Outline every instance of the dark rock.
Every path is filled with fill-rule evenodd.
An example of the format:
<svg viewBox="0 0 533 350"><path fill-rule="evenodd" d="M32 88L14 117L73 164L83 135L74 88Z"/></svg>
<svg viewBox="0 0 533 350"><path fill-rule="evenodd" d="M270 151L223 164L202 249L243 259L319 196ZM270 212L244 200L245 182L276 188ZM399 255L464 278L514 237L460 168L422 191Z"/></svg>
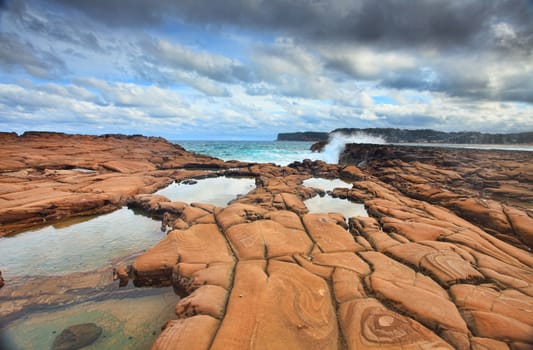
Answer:
<svg viewBox="0 0 533 350"><path fill-rule="evenodd" d="M187 185L192 185L197 184L197 181L193 179L188 179L190 180L185 180L180 183Z"/></svg>
<svg viewBox="0 0 533 350"><path fill-rule="evenodd" d="M65 329L58 335L54 341L53 346L53 350L72 350L79 349L86 346L91 344L98 339L102 332L102 329L94 323L88 323L84 324L80 324L71 326Z"/></svg>
<svg viewBox="0 0 533 350"><path fill-rule="evenodd" d="M311 151L314 152L322 152L327 143L327 141L321 141L314 143L310 148Z"/></svg>

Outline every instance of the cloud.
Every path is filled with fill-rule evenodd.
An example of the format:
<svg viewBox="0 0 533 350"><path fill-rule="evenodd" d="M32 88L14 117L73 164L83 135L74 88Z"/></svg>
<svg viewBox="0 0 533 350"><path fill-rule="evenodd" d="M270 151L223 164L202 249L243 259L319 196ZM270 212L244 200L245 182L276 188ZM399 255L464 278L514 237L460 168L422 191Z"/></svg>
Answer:
<svg viewBox="0 0 533 350"><path fill-rule="evenodd" d="M64 71L66 67L64 61L51 52L38 49L29 42L24 40L16 34L12 33L4 33L0 32L0 64L3 68L11 71L20 69L35 77L42 78L51 78L58 75Z"/></svg>
<svg viewBox="0 0 533 350"><path fill-rule="evenodd" d="M316 52L297 44L291 38L277 38L273 44L255 45L250 55L250 68L255 79L252 84L248 84L248 92L253 95L281 95L285 96L324 99L331 98L335 93L334 83L325 71L320 55Z"/></svg>
<svg viewBox="0 0 533 350"><path fill-rule="evenodd" d="M352 47L348 46L338 47L333 47L329 44L320 49L321 53L325 60L328 67L345 73L354 78L371 80L375 79L379 79L389 72L408 71L412 70L418 66L419 61L415 55L397 50L395 51L380 51L362 47Z"/></svg>
<svg viewBox="0 0 533 350"><path fill-rule="evenodd" d="M169 9L173 8L170 1L155 0L151 1L137 0L130 0L127 3L119 0L94 0L90 1L78 0L56 0L56 2L64 6L74 8L84 13L89 17L113 26L140 26L155 25L160 23L165 14L169 14Z"/></svg>
<svg viewBox="0 0 533 350"><path fill-rule="evenodd" d="M45 127L51 130L168 134L222 136L273 137L277 132L313 129L327 131L341 127L426 127L448 130L520 131L533 129L531 118L533 97L533 35L530 2L517 0L470 0L466 1L414 0L407 4L396 0L369 1L325 0L230 0L222 2L199 0L107 1L49 0L11 0L1 9L0 52L0 125L3 129Z"/></svg>
<svg viewBox="0 0 533 350"><path fill-rule="evenodd" d="M64 5L74 8L95 19L114 26L154 26L170 18L178 18L194 23L202 23L238 26L287 33L293 36L324 41L370 43L377 42L387 45L416 46L420 45L437 46L445 45L450 46L476 44L476 46L493 44L485 42L476 42L479 38L484 37L490 33L494 18L507 18L517 27L516 35L521 36L531 32L532 24L527 14L530 9L531 4L524 0L474 0L458 2L443 0L411 0L407 6L404 2L393 0L358 0L325 0L321 1L303 0L281 0L269 1L247 0L229 0L222 2L216 2L205 0L191 0L173 1L155 0L148 3L141 0L130 1L126 4L120 0L97 0L93 1L73 0L56 0Z"/></svg>
<svg viewBox="0 0 533 350"><path fill-rule="evenodd" d="M246 79L247 72L240 62L221 55L212 54L203 50L196 50L177 43L152 38L152 39L143 40L140 44L144 54L153 63L159 65L163 65L167 67L184 71L192 71L197 73L198 75L208 77L209 79L221 82L232 82Z"/></svg>
<svg viewBox="0 0 533 350"><path fill-rule="evenodd" d="M199 95L192 99L176 90L155 86L142 86L131 83L112 83L92 78L80 78L70 85L25 83L21 85L13 84L0 84L0 129L20 132L32 129L39 129L72 132L97 133L113 132L161 135L172 138L205 138L236 137L245 138L268 137L273 138L279 130L294 131L311 129L327 131L342 127L430 127L442 130L522 131L533 128L531 117L531 107L519 104L494 102L474 103L469 100L449 97L444 94L425 93L427 97L417 95L415 91L403 91L394 96L397 104L369 104L365 105L333 104L319 100L281 96L264 97L248 95L241 86L233 86L230 97L221 98ZM383 95L383 90L367 91L369 95Z"/></svg>
<svg viewBox="0 0 533 350"><path fill-rule="evenodd" d="M425 91L443 92L451 96L462 97L468 97L476 99L506 101L533 102L533 97L531 93L533 86L533 64L516 58L503 58L498 54L487 55L480 57L471 57L460 54L442 57L433 57L423 61L424 65L413 69L391 71L381 76L380 85L391 88L400 89L415 89Z"/></svg>
<svg viewBox="0 0 533 350"><path fill-rule="evenodd" d="M11 2L8 8L9 12L10 20L15 29L19 32L25 30L35 35L47 37L51 39L73 44L86 50L102 51L103 49L89 21L69 16L59 15L53 12L54 6L42 6L42 4L34 4L30 7L22 0L16 0Z"/></svg>

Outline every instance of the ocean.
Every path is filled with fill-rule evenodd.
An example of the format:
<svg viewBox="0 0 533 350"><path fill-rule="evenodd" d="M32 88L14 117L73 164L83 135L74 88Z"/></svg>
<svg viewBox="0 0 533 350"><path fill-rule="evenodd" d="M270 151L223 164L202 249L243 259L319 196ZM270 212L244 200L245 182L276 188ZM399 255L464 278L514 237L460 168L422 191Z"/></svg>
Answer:
<svg viewBox="0 0 533 350"><path fill-rule="evenodd" d="M208 155L219 158L226 161L231 160L237 160L247 162L274 163L280 165L286 165L295 161L300 161L304 159L320 159L321 155L310 151L310 148L313 142L276 141L178 141L173 142L180 145L189 151Z"/></svg>
<svg viewBox="0 0 533 350"><path fill-rule="evenodd" d="M339 154L343 150L345 143L377 143L382 144L386 143L383 139L375 138L350 137L334 139L325 149L323 153L316 153L309 151L313 142L277 141L184 141L174 140L172 142L180 145L189 151L208 155L219 158L226 161L231 160L237 160L247 162L272 163L280 165L287 165L295 161L301 161L305 159L318 160L322 160L328 163L337 163ZM496 149L519 151L533 151L533 146L529 145L483 145L461 144L406 144L404 145L455 148Z"/></svg>

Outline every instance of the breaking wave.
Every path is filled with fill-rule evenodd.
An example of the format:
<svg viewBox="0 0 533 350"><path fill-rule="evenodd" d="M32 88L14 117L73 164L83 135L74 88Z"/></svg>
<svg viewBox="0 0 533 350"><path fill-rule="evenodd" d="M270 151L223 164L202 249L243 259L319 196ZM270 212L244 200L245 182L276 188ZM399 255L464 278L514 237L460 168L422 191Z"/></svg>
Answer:
<svg viewBox="0 0 533 350"><path fill-rule="evenodd" d="M346 144L354 143L381 144L385 144L386 140L379 136L375 136L360 132L354 133L356 134L347 135L340 133L334 133L330 135L328 142L321 153L321 159L327 163L337 164L339 160L340 155L344 149Z"/></svg>

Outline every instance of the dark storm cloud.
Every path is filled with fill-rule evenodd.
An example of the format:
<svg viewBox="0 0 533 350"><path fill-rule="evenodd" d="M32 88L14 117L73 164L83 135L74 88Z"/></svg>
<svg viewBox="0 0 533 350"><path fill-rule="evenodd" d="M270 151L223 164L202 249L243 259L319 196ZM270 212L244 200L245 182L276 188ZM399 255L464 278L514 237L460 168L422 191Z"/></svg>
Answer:
<svg viewBox="0 0 533 350"><path fill-rule="evenodd" d="M532 2L527 0L480 0L460 1L438 0L413 0L409 1L387 0L362 0L358 1L338 0L234 0L218 1L198 0L166 1L161 0L149 1L138 0L126 2L119 0L55 0L67 6L74 7L95 19L111 25L130 26L155 25L165 18L174 17L184 19L197 24L228 24L278 32L313 40L340 41L412 46L421 45L441 46L470 44L483 45L498 44L488 39L492 24L500 20L514 24L520 36L527 39L519 45L532 44Z"/></svg>
<svg viewBox="0 0 533 350"><path fill-rule="evenodd" d="M278 49L276 63L253 68L238 64L229 64L217 58L212 62L187 49L163 47L160 42L145 43L140 46L153 63L194 71L215 81L225 83L237 82L247 84L247 91L254 94L266 93L263 85L249 85L257 79L275 83L271 88L289 96L302 89L295 84L281 78L278 61L282 58L300 66L299 57L305 57L305 50L318 51L324 74L342 73L349 79L374 81L387 88L442 92L451 96L531 102L530 84L533 74L526 62L533 60L533 0L476 0L460 1L438 0L358 0L228 0L224 1L186 0L177 1L155 0L149 2L138 0L126 3L120 0L55 0L67 8L77 10L96 20L111 26L122 26L132 28L160 25L164 21L177 20L203 26L231 26L249 30L267 32L279 38L289 37L304 49L288 59L286 54L295 51L289 46ZM471 65L474 59L480 67L488 64L501 65L502 70L508 70L508 66L523 66L518 73L495 77L493 73ZM255 47L255 57L268 55ZM368 51L372 57L365 56L365 52L354 52L355 48ZM432 50L434 57L423 56Z"/></svg>
<svg viewBox="0 0 533 350"><path fill-rule="evenodd" d="M46 13L46 17L34 15L40 11L28 11L28 7L25 1L21 0L16 0L10 2L6 8L9 12L8 15L15 19L15 21L20 27L28 30L40 36L45 35L52 39L81 46L86 49L101 51L103 50L97 37L94 33L87 29L88 24L81 22L79 18L74 18L67 16L58 15L51 12ZM44 10L50 10L48 7Z"/></svg>
<svg viewBox="0 0 533 350"><path fill-rule="evenodd" d="M152 0L154 1L136 0L123 1L121 0L73 0L55 0L56 2L79 10L96 20L115 26L138 26L155 25L159 23L164 14L169 14L169 10L173 7L170 5L173 1Z"/></svg>
<svg viewBox="0 0 533 350"><path fill-rule="evenodd" d="M382 82L381 85L385 87L391 87L397 89L408 89L423 90L441 92L449 92L453 95L478 97L489 94L489 86L490 82L487 76L479 72L461 72L446 66L440 67L430 78L427 72L421 69L388 74Z"/></svg>
<svg viewBox="0 0 533 350"><path fill-rule="evenodd" d="M458 59L450 60L434 65L432 69L422 68L392 72L387 73L381 81L380 85L387 88L401 89L409 89L438 92L443 92L456 97L468 97L476 99L486 99L506 101L533 102L533 72L529 69L522 67L520 61L514 61L498 64L494 62L487 62L479 61L477 67L475 61ZM493 71L486 68L492 66ZM510 69L510 73L505 72Z"/></svg>

